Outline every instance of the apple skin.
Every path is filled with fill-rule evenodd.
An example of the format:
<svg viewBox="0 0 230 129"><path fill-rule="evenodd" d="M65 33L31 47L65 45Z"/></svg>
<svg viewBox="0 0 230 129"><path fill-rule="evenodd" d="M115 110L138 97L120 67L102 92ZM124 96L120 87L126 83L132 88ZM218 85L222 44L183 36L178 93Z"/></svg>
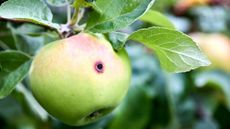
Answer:
<svg viewBox="0 0 230 129"><path fill-rule="evenodd" d="M214 0L177 0L177 2L175 8L176 12L178 13L182 13L186 12L189 8L199 5L206 5L212 2Z"/></svg>
<svg viewBox="0 0 230 129"><path fill-rule="evenodd" d="M201 33L193 33L189 35L193 38L193 40L197 42L199 46L204 52L208 57L212 63L211 67L218 68L219 68L227 72L230 72L230 39L226 36L222 34L215 33L211 34Z"/></svg>
<svg viewBox="0 0 230 129"><path fill-rule="evenodd" d="M80 33L74 36L48 44L35 56L29 73L31 89L33 94L38 101L47 112L61 121L69 125L84 125L93 122L112 111L120 102L127 92L130 83L131 71L130 61L125 49L115 52L109 42L102 37L100 37L86 33Z"/></svg>

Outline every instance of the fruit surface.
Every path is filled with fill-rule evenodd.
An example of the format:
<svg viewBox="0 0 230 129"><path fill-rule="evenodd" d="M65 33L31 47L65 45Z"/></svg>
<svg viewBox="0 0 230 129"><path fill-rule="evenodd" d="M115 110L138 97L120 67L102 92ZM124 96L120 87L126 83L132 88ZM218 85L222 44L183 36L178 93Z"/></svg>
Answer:
<svg viewBox="0 0 230 129"><path fill-rule="evenodd" d="M131 68L129 58L125 50L123 49L117 52L114 51L110 43L102 37L95 36L91 34L81 33L66 39L57 41L47 45L38 53L33 62L30 71L30 82L32 91L35 97L42 106L53 116L65 123L71 125L82 125L93 122L112 111L119 103L125 95L129 87L131 72Z"/></svg>
<svg viewBox="0 0 230 129"><path fill-rule="evenodd" d="M208 57L212 63L212 66L220 68L226 71L230 72L230 40L227 36L220 34L214 34L196 33L192 33L194 34L190 34L190 35L198 44L204 52Z"/></svg>
<svg viewBox="0 0 230 129"><path fill-rule="evenodd" d="M206 5L212 2L214 0L177 0L176 6L175 7L175 11L176 9L177 13L184 13L185 12L192 7L202 5Z"/></svg>

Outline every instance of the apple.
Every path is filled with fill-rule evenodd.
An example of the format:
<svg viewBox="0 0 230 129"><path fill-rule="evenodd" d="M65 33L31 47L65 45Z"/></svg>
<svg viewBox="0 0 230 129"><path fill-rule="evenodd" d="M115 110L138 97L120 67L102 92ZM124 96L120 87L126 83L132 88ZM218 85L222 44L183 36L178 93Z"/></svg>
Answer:
<svg viewBox="0 0 230 129"><path fill-rule="evenodd" d="M175 6L175 11L178 13L184 13L185 12L192 7L199 5L205 5L209 4L212 0L178 0Z"/></svg>
<svg viewBox="0 0 230 129"><path fill-rule="evenodd" d="M228 72L230 72L230 39L226 36L222 34L214 33L216 34L214 34L196 33L190 34L190 36L197 42L199 46L204 52L208 57L212 63L212 66L215 67L222 69Z"/></svg>
<svg viewBox="0 0 230 129"><path fill-rule="evenodd" d="M84 125L95 121L112 111L120 102L127 92L130 83L131 71L130 60L124 48L119 51L114 51L109 41L107 41L104 37L86 33L80 33L76 35L62 40L56 41L47 45L41 49L34 59L29 73L31 90L37 100L48 113L65 123L71 125Z"/></svg>

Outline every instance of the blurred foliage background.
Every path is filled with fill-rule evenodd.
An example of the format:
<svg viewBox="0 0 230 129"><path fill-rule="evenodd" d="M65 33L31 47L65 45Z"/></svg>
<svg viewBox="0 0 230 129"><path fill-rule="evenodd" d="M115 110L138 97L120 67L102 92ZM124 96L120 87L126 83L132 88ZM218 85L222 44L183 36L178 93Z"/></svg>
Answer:
<svg viewBox="0 0 230 129"><path fill-rule="evenodd" d="M131 41L126 44L126 48L131 58L133 74L129 91L125 99L116 110L104 118L97 122L86 126L78 127L74 127L68 126L49 116L39 105L35 100L32 95L29 88L27 79L17 86L11 95L4 99L0 100L0 129L230 129L230 37L230 4L229 0L157 0L152 9L163 13L170 19L177 29L192 36L194 39L204 51L212 62L212 66L197 69L186 73L174 74L170 74L161 69L156 56L152 52L141 45ZM50 29L27 23L18 23L6 21L0 21L0 50L15 49L25 52L31 55L35 55L38 50L47 43L59 39L58 34ZM49 5L54 14L55 22L62 23L66 22L66 7L56 7ZM123 30L128 33L144 27L154 26L153 24L145 22L139 20ZM0 0L1 4L5 0Z"/></svg>

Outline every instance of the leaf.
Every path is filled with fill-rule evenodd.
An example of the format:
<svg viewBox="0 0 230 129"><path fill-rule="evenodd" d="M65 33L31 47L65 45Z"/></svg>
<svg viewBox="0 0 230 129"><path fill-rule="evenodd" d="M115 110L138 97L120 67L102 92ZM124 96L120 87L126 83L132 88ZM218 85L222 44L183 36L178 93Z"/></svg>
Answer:
<svg viewBox="0 0 230 129"><path fill-rule="evenodd" d="M87 2L93 2L97 0L95 0L84 0Z"/></svg>
<svg viewBox="0 0 230 129"><path fill-rule="evenodd" d="M72 5L73 7L77 8L82 7L83 8L92 7L96 10L98 11L99 9L97 6L95 2L97 0L75 0Z"/></svg>
<svg viewBox="0 0 230 129"><path fill-rule="evenodd" d="M16 88L15 93L14 91L14 96L17 98L19 98L18 101L22 101L21 103L26 105L21 105L26 107L22 107L25 109L29 109L30 110L26 112L32 112L36 114L37 117L38 115L40 119L44 121L48 119L48 113L41 107L32 94L23 84L19 83ZM17 96L19 97L16 97ZM21 98L23 99L20 99Z"/></svg>
<svg viewBox="0 0 230 129"><path fill-rule="evenodd" d="M70 0L46 0L49 5L54 6L60 7L61 6L66 6Z"/></svg>
<svg viewBox="0 0 230 129"><path fill-rule="evenodd" d="M160 27L150 27L152 28L142 29L137 31L130 35L128 39L137 41L142 43L148 47L149 48L154 50L158 57L163 68L170 72L184 72L197 68L201 66L206 66L210 64L209 60L206 57L201 51L193 40L186 35L182 33L175 30L172 30Z"/></svg>
<svg viewBox="0 0 230 129"><path fill-rule="evenodd" d="M226 102L229 110L230 108L230 84L229 75L219 72L213 71L207 71L209 72L204 72L200 73L195 76L195 84L199 87L203 87L208 85L208 84L212 86L215 86L215 88L221 90L223 94L225 97Z"/></svg>
<svg viewBox="0 0 230 129"><path fill-rule="evenodd" d="M4 98L5 97L11 93L15 87L25 76L29 70L31 61L30 62L30 57L26 55L23 53L15 51L2 51L4 52L0 52L0 64L2 68L1 67L0 76L0 99Z"/></svg>
<svg viewBox="0 0 230 129"><path fill-rule="evenodd" d="M225 105L221 104L219 104L214 113L213 116L216 121L217 123L218 121L219 127L221 129L228 129L230 127L230 123L227 121L230 121L230 113L229 109L226 108Z"/></svg>
<svg viewBox="0 0 230 129"><path fill-rule="evenodd" d="M168 18L159 12L152 10L150 10L146 13L141 17L140 16L140 20L151 23L155 25L161 26L164 27L171 29L175 29L174 25L169 20Z"/></svg>
<svg viewBox="0 0 230 129"><path fill-rule="evenodd" d="M191 9L192 18L193 17L197 17L194 19L196 23L196 26L200 28L200 31L210 33L215 33L219 32L220 33L226 31L227 31L229 20L229 10L228 12L225 8L219 7L201 6L195 6L195 7ZM213 20L210 20L211 19Z"/></svg>
<svg viewBox="0 0 230 129"><path fill-rule="evenodd" d="M218 125L217 125L216 121L215 121L210 118L205 118L207 119L201 120L195 123L195 125L194 129L219 129Z"/></svg>
<svg viewBox="0 0 230 129"><path fill-rule="evenodd" d="M57 29L59 28L59 25L54 23L52 23L53 16L51 11L47 6L42 0L9 0L5 2L0 6L0 18L8 19L9 20L24 21L42 25Z"/></svg>
<svg viewBox="0 0 230 129"><path fill-rule="evenodd" d="M145 128L150 118L150 114L152 106L152 100L147 94L142 86L143 85L139 86L131 86L125 99L121 105L115 110L115 116L110 123L110 127L109 125L108 129L121 129L124 127L127 129L141 129Z"/></svg>
<svg viewBox="0 0 230 129"><path fill-rule="evenodd" d="M22 24L22 25L15 28L15 27L10 24L7 24L8 28L11 30L12 34L14 37L14 41L16 42L16 46L18 50L22 51L30 55L35 55L37 51L47 43L51 42L58 39L58 35L55 33L51 31L47 31L42 27L36 25L30 24Z"/></svg>
<svg viewBox="0 0 230 129"><path fill-rule="evenodd" d="M1 29L0 34L0 48L7 49L15 49L16 47L16 45L13 39L13 36L11 32L6 26L6 22L1 22L0 20L0 31Z"/></svg>
<svg viewBox="0 0 230 129"><path fill-rule="evenodd" d="M122 49L123 48L128 37L128 35L124 33L118 32L110 32L112 33L108 33L108 38L113 47L113 49L118 51Z"/></svg>
<svg viewBox="0 0 230 129"><path fill-rule="evenodd" d="M96 3L96 7L97 7L99 11L93 11L91 14L87 24L86 30L94 32L104 33L113 31L124 28L132 23L145 13L152 5L154 2L154 0L109 0L111 1L105 0L97 0Z"/></svg>

